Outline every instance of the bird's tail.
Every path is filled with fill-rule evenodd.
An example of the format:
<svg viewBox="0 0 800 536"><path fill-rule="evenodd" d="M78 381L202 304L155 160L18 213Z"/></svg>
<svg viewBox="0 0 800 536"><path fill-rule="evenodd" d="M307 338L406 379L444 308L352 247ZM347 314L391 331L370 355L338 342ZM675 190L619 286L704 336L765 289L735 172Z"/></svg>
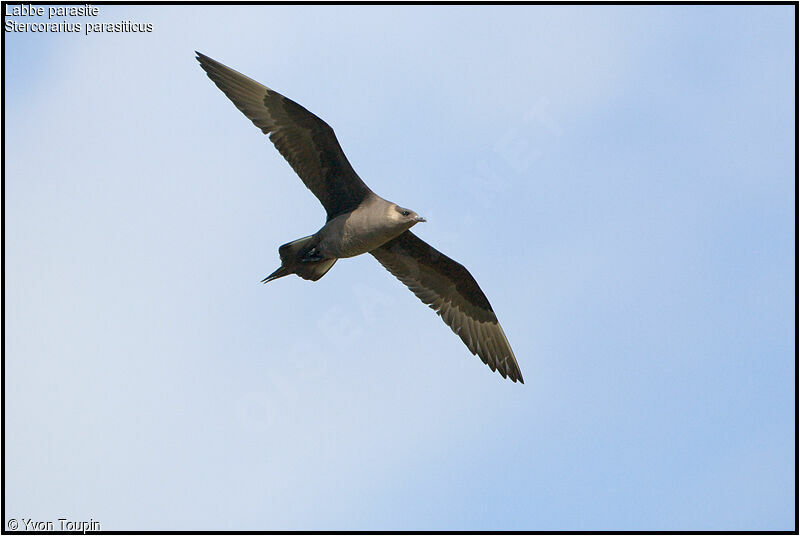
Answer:
<svg viewBox="0 0 800 536"><path fill-rule="evenodd" d="M314 255L314 249L316 245L315 236L308 236L280 246L279 253L282 263L280 267L261 282L265 283L293 273L304 279L316 281L325 275L336 262L337 258L320 258Z"/></svg>

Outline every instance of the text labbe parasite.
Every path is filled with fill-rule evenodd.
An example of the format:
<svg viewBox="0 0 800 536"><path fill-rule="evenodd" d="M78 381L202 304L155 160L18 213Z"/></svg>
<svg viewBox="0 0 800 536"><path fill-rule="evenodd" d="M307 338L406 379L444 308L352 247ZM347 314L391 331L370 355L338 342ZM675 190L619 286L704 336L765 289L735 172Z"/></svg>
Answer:
<svg viewBox="0 0 800 536"><path fill-rule="evenodd" d="M99 7L94 6L87 4L80 6L50 6L46 8L42 6L35 6L30 4L10 5L6 4L4 14L7 16L42 16L47 12L48 18L70 16L99 16Z"/></svg>

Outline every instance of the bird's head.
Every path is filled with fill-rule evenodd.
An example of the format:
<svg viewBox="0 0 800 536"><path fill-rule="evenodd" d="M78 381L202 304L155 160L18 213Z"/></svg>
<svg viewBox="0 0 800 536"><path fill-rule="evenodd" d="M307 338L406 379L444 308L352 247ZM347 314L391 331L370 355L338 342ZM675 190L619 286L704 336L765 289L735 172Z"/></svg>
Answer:
<svg viewBox="0 0 800 536"><path fill-rule="evenodd" d="M398 226L408 229L418 223L427 221L426 219L419 216L415 211L395 205L393 205L390 214L392 221Z"/></svg>

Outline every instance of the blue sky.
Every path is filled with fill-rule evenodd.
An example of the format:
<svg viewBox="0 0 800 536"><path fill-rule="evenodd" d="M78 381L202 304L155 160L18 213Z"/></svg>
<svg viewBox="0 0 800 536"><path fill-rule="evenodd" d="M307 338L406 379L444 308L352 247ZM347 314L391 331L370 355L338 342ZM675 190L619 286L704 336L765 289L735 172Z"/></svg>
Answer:
<svg viewBox="0 0 800 536"><path fill-rule="evenodd" d="M100 21L151 22L153 33L92 35L6 34L5 311L6 519L97 519L105 530L213 529L784 530L794 529L794 7L793 6L517 6L513 7L387 6L101 6ZM427 217L417 234L469 268L492 302L518 358L527 384L512 384L486 368L437 317L369 256L341 261L317 284L290 277L263 286L258 281L278 266L277 246L315 231L325 222L322 208L272 146L205 76L193 58L197 49L298 101L331 124L356 171L379 194Z"/></svg>

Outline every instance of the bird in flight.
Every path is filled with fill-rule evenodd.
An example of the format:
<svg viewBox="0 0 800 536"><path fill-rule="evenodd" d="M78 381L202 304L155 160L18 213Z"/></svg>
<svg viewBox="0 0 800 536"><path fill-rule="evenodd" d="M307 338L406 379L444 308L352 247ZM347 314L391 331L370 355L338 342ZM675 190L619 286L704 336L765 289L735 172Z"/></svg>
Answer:
<svg viewBox="0 0 800 536"><path fill-rule="evenodd" d="M410 231L411 227L426 220L415 212L384 199L373 192L354 171L329 125L297 103L197 51L198 61L208 76L245 116L267 135L303 182L321 202L327 213L326 224L314 234L279 246L281 266L262 281L267 282L292 274L316 282L340 259L370 253L424 303L436 311L472 352L493 370L514 381L524 382L512 349L487 298L466 268L433 248Z"/></svg>

